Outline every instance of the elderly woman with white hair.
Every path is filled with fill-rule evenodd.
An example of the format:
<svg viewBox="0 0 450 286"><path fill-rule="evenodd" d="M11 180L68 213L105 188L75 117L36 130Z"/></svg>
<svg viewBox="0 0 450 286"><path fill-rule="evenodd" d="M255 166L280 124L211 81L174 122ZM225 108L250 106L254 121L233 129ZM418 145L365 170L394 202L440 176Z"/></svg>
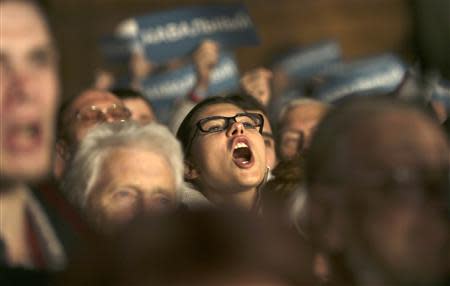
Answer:
<svg viewBox="0 0 450 286"><path fill-rule="evenodd" d="M180 145L167 128L156 123L140 126L130 123L105 124L94 129L84 138L68 169L63 181L63 190L74 204L79 207L90 223L97 229L104 232L111 232L127 222L140 213L154 212L159 213L175 209L179 204L181 191L183 187L183 157Z"/></svg>

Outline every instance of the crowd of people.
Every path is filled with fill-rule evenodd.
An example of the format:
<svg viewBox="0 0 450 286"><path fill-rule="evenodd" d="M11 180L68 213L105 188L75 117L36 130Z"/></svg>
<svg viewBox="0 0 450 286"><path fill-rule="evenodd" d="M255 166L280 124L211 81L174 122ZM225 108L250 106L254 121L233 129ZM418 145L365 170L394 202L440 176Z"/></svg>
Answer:
<svg viewBox="0 0 450 286"><path fill-rule="evenodd" d="M174 107L170 121L162 123L157 117L151 96L144 93L139 81L158 72L142 53L136 52L130 60L130 87L114 87L111 81L97 80L95 86L80 87L81 93L61 102L58 52L44 9L34 0L1 0L0 72L1 134L0 145L0 285L343 285L450 285L450 149L447 111L441 103L421 94L421 90L407 91L402 84L393 92L370 95L348 94L348 98L335 103L304 96L286 99L281 91L273 87L273 71L262 67L243 73L238 92L206 96L213 68L218 62L220 45L206 38L191 55L197 76L194 86Z"/></svg>

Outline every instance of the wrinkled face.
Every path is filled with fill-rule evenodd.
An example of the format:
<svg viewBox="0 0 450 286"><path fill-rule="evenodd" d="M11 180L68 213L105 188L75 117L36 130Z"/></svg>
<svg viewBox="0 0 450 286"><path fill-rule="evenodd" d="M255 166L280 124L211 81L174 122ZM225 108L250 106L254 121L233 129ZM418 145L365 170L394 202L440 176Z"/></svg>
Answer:
<svg viewBox="0 0 450 286"><path fill-rule="evenodd" d="M143 99L139 98L128 98L123 100L124 105L131 111L131 119L141 124L146 124L155 120L156 119L153 111L149 106Z"/></svg>
<svg viewBox="0 0 450 286"><path fill-rule="evenodd" d="M206 133L197 130L196 135L193 140L191 150L190 160L194 168L198 174L197 180L201 188L205 188L211 192L224 193L237 192L250 189L259 185L262 181L265 175L266 165L265 148L263 139L257 128L245 128L243 123L235 122L230 124L225 131ZM231 117L244 111L231 104L215 104L207 107L197 115L197 121L211 116L226 116Z"/></svg>
<svg viewBox="0 0 450 286"><path fill-rule="evenodd" d="M2 179L17 180L31 180L36 179L48 172L51 160L51 148L54 138L53 127L59 88L57 69L57 56L46 25L42 17L33 5L14 1L15 2L1 2L0 32L1 36L0 47L0 97L1 119L0 130L1 134L0 145L0 167Z"/></svg>
<svg viewBox="0 0 450 286"><path fill-rule="evenodd" d="M121 100L112 94L106 91L96 90L87 90L79 95L72 104L65 115L65 120L69 132L69 136L73 142L68 142L76 145L85 137L88 131L96 125L103 122L103 118L107 122L126 120L130 117L129 110L125 108Z"/></svg>
<svg viewBox="0 0 450 286"><path fill-rule="evenodd" d="M93 221L97 227L109 229L122 225L132 219L136 214L146 212L162 212L173 209L177 204L177 197L174 173L166 159L160 155L137 147L138 148L118 148L108 152L107 156L100 167L97 181L93 185L92 190L87 199L87 203L86 212L89 220Z"/></svg>
<svg viewBox="0 0 450 286"><path fill-rule="evenodd" d="M291 159L302 149L308 148L314 131L316 127L325 113L327 109L322 105L314 103L312 104L305 104L293 108L286 113L285 118L281 127L280 146L280 154L283 159Z"/></svg>

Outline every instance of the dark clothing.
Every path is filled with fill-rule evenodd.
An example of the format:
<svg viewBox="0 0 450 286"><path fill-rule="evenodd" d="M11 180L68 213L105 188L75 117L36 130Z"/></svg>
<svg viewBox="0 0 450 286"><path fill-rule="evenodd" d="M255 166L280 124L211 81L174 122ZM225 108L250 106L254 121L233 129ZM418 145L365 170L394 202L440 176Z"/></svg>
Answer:
<svg viewBox="0 0 450 286"><path fill-rule="evenodd" d="M63 269L70 258L83 244L92 234L89 228L83 221L78 213L66 200L57 188L55 183L49 181L29 189L30 199L25 209L25 235L29 248L33 269L27 269L20 267L12 267L7 265L6 252L6 247L0 237L0 285L46 285L52 273ZM52 228L49 231L47 227Z"/></svg>

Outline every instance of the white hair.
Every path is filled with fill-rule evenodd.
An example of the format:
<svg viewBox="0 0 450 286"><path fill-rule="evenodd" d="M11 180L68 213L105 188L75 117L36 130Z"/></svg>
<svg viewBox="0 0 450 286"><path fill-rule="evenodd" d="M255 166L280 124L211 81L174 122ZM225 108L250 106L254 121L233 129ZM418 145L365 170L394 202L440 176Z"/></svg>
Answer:
<svg viewBox="0 0 450 286"><path fill-rule="evenodd" d="M166 127L157 123L151 123L143 126L130 122L124 123L106 123L92 129L82 141L69 166L63 179L62 188L70 201L81 209L85 208L87 200L94 184L97 180L100 169L105 158L114 150L118 148L139 148L150 151L164 157L170 165L174 175L178 201L181 199L181 193L184 188L184 182L183 178L184 168L182 149L180 144L177 140Z"/></svg>
<svg viewBox="0 0 450 286"><path fill-rule="evenodd" d="M283 122L285 119L286 114L293 109L299 107L299 106L312 105L321 106L327 109L331 106L328 103L314 99L310 98L297 98L288 102L284 105L279 113L278 119L278 123Z"/></svg>

